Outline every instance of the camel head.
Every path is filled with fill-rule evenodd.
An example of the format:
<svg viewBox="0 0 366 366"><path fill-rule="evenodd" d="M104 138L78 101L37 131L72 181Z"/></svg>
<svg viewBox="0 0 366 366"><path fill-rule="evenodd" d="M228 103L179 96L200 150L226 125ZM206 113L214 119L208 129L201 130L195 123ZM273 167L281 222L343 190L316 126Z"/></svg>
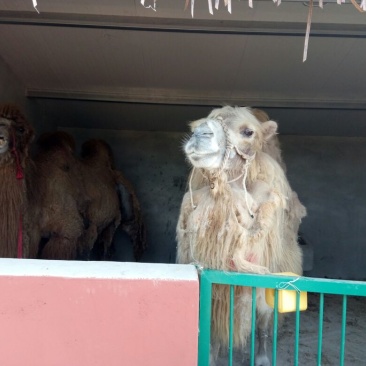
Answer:
<svg viewBox="0 0 366 366"><path fill-rule="evenodd" d="M15 151L22 161L28 153L28 147L34 135L33 129L19 109L15 106L7 104L5 105L0 105L0 161L12 161L15 157Z"/></svg>
<svg viewBox="0 0 366 366"><path fill-rule="evenodd" d="M190 139L184 144L184 150L189 160L194 167L208 169L218 169L223 168L223 164L230 164L224 168L229 168L231 163L234 158L238 158L246 160L254 156L257 152L262 151L264 142L265 143L277 132L277 124L273 121L261 121L255 116L256 112L249 108L239 107L227 107L215 109L205 118L195 121L190 124L192 132Z"/></svg>

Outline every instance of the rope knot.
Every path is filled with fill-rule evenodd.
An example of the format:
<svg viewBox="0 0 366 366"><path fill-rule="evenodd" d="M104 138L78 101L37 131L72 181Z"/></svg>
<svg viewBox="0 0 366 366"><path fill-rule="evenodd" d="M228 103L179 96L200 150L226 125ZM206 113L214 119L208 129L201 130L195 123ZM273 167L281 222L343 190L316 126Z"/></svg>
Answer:
<svg viewBox="0 0 366 366"><path fill-rule="evenodd" d="M277 288L281 290L285 290L290 288L291 289L296 290L299 294L300 292L300 291L298 287L294 284L296 282L301 278L299 277L296 278L290 281L286 282L282 282L278 284Z"/></svg>

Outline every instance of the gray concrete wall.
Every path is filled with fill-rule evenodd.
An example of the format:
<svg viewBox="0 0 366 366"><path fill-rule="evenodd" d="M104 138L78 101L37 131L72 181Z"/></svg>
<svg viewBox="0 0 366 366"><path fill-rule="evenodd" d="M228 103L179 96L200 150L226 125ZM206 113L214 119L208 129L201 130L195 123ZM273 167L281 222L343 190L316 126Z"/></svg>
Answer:
<svg viewBox="0 0 366 366"><path fill-rule="evenodd" d="M301 226L301 230L314 249L314 269L306 275L321 277L358 279L366 279L366 257L365 253L366 221L366 197L365 193L366 181L366 138L320 137L296 136L280 136L284 157L287 164L289 180L309 212ZM181 200L186 189L188 165L185 161L181 147L184 134L176 132L161 132L108 130L67 128L76 138L79 144L86 139L94 137L106 139L111 145L115 153L118 167L135 186L141 205L148 232L149 247L143 258L143 262L174 262L176 246L175 231ZM117 236L117 248L116 260L132 260L131 247L120 231Z"/></svg>
<svg viewBox="0 0 366 366"><path fill-rule="evenodd" d="M89 128L97 128L140 131L160 131L183 132L187 131L187 122L207 116L214 107L212 106L146 104L140 103L125 103L94 101L70 100L32 98L31 102L38 111L39 117L37 121L41 123L43 128L51 129L57 126ZM353 137L366 136L366 110L334 109L286 108L266 108L259 105L257 107L265 110L273 120L278 121L281 135L303 135ZM246 105L244 100L242 105Z"/></svg>
<svg viewBox="0 0 366 366"><path fill-rule="evenodd" d="M322 277L357 279L366 279L366 190L366 138L317 137L295 136L282 136L281 140L284 157L288 167L288 176L292 185L307 208L308 214L302 223L301 230L314 249L314 268L310 275Z"/></svg>
<svg viewBox="0 0 366 366"><path fill-rule="evenodd" d="M12 103L18 105L31 119L33 115L33 111L28 100L25 95L25 88L22 84L16 77L11 70L9 66L5 63L0 56L0 103Z"/></svg>

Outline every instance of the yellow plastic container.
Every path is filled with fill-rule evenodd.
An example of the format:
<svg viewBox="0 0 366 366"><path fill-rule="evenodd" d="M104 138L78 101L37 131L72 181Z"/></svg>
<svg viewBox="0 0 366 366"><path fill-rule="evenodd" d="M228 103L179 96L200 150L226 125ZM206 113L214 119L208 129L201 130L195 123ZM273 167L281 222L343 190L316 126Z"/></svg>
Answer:
<svg viewBox="0 0 366 366"><path fill-rule="evenodd" d="M280 287L284 289L278 289L278 312L283 313L292 312L296 311L296 279L299 275L289 272L284 272L282 273L275 273L275 275L295 276L294 280L282 283ZM265 289L265 296L267 304L273 308L274 308L275 296L275 289ZM300 295L299 310L303 311L307 309L307 292L300 291Z"/></svg>

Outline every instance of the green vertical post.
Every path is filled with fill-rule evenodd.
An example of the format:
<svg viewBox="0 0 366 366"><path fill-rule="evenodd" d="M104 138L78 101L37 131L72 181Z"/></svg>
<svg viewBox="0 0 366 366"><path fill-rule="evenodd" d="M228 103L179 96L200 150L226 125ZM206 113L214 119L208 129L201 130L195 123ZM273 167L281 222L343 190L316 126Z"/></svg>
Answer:
<svg viewBox="0 0 366 366"><path fill-rule="evenodd" d="M299 358L299 345L300 325L300 292L298 291L296 291L296 311L295 330L295 336L294 355L294 366L298 366Z"/></svg>
<svg viewBox="0 0 366 366"><path fill-rule="evenodd" d="M319 316L318 335L318 349L317 362L317 366L321 366L322 352L322 348L323 330L323 326L324 306L324 293L320 293L319 310Z"/></svg>
<svg viewBox="0 0 366 366"><path fill-rule="evenodd" d="M347 295L343 295L343 299L342 316L342 322L341 335L340 354L340 366L344 366L345 351L346 331L346 325L347 305Z"/></svg>
<svg viewBox="0 0 366 366"><path fill-rule="evenodd" d="M255 346L256 326L256 287L252 287L252 313L251 332L251 342L250 361L250 366L254 366L255 364Z"/></svg>
<svg viewBox="0 0 366 366"><path fill-rule="evenodd" d="M199 326L199 338L198 361L198 366L205 366L209 365L210 359L210 349L211 327L212 288L211 282L205 277L205 273L202 271L200 279L200 303Z"/></svg>
<svg viewBox="0 0 366 366"><path fill-rule="evenodd" d="M278 323L278 289L274 289L274 311L273 330L273 334L272 353L272 366L276 366L277 347L277 343Z"/></svg>
<svg viewBox="0 0 366 366"><path fill-rule="evenodd" d="M234 326L234 287L232 284L230 287L230 310L229 321L230 319L229 326L229 366L233 366L233 346Z"/></svg>

